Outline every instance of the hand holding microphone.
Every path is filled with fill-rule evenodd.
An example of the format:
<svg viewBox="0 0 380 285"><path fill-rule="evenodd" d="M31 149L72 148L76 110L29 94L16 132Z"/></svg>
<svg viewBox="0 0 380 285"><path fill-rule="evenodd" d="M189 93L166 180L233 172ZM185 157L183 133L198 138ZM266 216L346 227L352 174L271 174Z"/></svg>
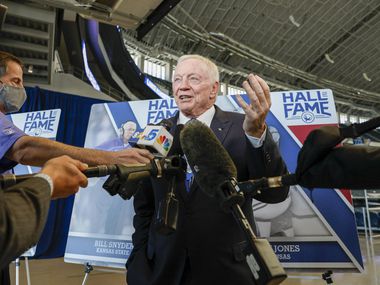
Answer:
<svg viewBox="0 0 380 285"><path fill-rule="evenodd" d="M138 184L142 179L150 176L159 178L165 175L170 175L175 176L184 171L186 165L181 156L182 152L179 141L179 134L182 129L183 125L175 126L174 138L169 131L173 127L173 123L168 120L163 120L159 125L148 125L141 134L136 146L145 149L136 149L139 150L148 151L148 150L154 154L154 159L142 165L137 165L130 167L117 166L118 168L114 175L110 176L103 186L111 195L119 194L124 199L130 199L138 190ZM173 155L166 157L169 153Z"/></svg>
<svg viewBox="0 0 380 285"><path fill-rule="evenodd" d="M186 170L186 164L183 160L180 155L173 155L167 158L162 156L171 150L172 155L181 153L179 142L179 134L181 126L176 127L174 140L175 144L175 149L170 150L173 143L173 136L164 128L170 128L172 122L164 120L162 125L154 126L150 129L149 133L153 130L152 134L149 138L148 143L157 155L156 159L148 150L135 148L123 150L115 153L117 158L124 164L101 165L84 169L82 169L84 177L101 177L110 175L104 186L105 189L112 195L119 194L124 199L128 199L132 197L137 190L137 183L142 179L150 176L159 177L166 175L177 175ZM35 175L32 174L22 175L5 174L7 175L0 175L0 187L5 188L30 178ZM159 135L164 133L167 140L162 140ZM167 143L163 148L162 143L166 141ZM145 144L141 141L140 146Z"/></svg>
<svg viewBox="0 0 380 285"><path fill-rule="evenodd" d="M54 158L47 161L39 173L47 175L50 178L52 185L51 199L64 198L76 193L79 189L79 187L87 187L88 179L84 173L88 167L87 165L66 155ZM18 175L10 174L0 175L0 190L5 189L13 185L31 178L35 176L35 174Z"/></svg>
<svg viewBox="0 0 380 285"><path fill-rule="evenodd" d="M154 156L150 151L146 149L132 148L127 148L129 149L125 149L115 152L114 151L115 159L114 163L117 164L123 164L127 165L136 164L142 164L149 163L154 157Z"/></svg>
<svg viewBox="0 0 380 285"><path fill-rule="evenodd" d="M358 189L378 188L380 185L379 173L380 173L380 147L361 145L349 145L337 146L345 138L355 138L370 130L380 126L380 117L377 117L362 123L342 127L332 126L325 126L311 131L307 137L298 155L296 173L287 175L275 177L264 177L260 179L247 181L239 183L239 187L245 194L254 196L268 188L276 188L284 185L288 186L298 184L307 188L335 188Z"/></svg>
<svg viewBox="0 0 380 285"><path fill-rule="evenodd" d="M157 125L147 125L141 133L135 147L113 152L114 157L115 155L114 164L147 164L155 157L166 157L173 143L173 137L169 131L173 125L171 121L164 119Z"/></svg>
<svg viewBox="0 0 380 285"><path fill-rule="evenodd" d="M47 161L41 170L41 173L48 175L51 179L53 183L52 199L63 198L76 193L79 189L79 187L87 187L88 181L87 177L83 173L88 167L87 165L77 160L73 159L65 155L60 157L54 158Z"/></svg>

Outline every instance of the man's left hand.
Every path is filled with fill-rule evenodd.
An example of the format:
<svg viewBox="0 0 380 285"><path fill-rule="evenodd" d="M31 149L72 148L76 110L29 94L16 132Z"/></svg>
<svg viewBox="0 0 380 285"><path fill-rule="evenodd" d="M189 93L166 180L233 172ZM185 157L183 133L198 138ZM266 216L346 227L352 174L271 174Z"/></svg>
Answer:
<svg viewBox="0 0 380 285"><path fill-rule="evenodd" d="M270 90L269 87L265 81L257 75L249 74L248 78L243 82L242 86L246 91L250 101L250 104L247 104L240 95L237 95L237 99L240 105L245 113L245 119L243 124L243 128L246 133L251 136L258 138L260 138L264 132L266 127L265 124L265 120L271 106Z"/></svg>
<svg viewBox="0 0 380 285"><path fill-rule="evenodd" d="M127 148L129 149L124 149L113 153L115 157L115 163L118 164L148 164L155 157L149 151L145 149L133 148Z"/></svg>

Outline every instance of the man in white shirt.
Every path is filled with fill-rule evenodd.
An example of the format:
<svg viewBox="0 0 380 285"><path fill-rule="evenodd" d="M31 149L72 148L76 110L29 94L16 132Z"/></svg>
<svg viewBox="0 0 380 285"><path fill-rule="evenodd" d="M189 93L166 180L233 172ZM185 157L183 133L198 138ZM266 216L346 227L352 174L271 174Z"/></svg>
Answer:
<svg viewBox="0 0 380 285"><path fill-rule="evenodd" d="M135 232L133 236L134 249L127 263L127 281L129 285L161 284L170 285L190 284L197 285L216 284L220 285L241 284L254 284L254 278L246 262L244 251L247 245L244 235L231 214L225 213L220 207L218 199L209 197L194 183L186 191L184 174L178 181L175 193L179 204L177 230L169 235L163 235L156 232L155 223L159 202L164 199L169 188L169 182L165 178L148 180L142 189L135 194L134 205L136 214L134 218ZM171 120L174 126L170 132L175 133L176 124L184 124L192 118L202 121L210 127L230 155L236 166L239 181L285 174L287 169L265 123L265 119L271 105L269 86L258 76L250 74L243 85L250 100L249 105L239 96L238 100L246 115L222 111L214 105L219 87L219 76L217 68L211 61L198 55L186 55L179 58L173 77L172 89L179 111ZM255 197L258 200L269 203L276 203L284 200L289 192L287 187L264 191ZM242 208L252 227L254 226L251 198L247 198Z"/></svg>

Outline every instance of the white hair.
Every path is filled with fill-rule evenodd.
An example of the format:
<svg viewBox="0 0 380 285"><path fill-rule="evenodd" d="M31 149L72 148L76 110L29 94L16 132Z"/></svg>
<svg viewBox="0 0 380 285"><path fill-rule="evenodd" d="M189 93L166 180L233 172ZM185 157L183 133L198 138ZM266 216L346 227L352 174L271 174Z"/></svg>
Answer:
<svg viewBox="0 0 380 285"><path fill-rule="evenodd" d="M188 55L184 55L178 58L177 65L182 62L189 59L196 59L201 61L205 63L207 67L210 78L210 81L211 79L212 83L217 82L219 82L219 74L218 67L212 61L207 58L200 55L194 54L190 54Z"/></svg>

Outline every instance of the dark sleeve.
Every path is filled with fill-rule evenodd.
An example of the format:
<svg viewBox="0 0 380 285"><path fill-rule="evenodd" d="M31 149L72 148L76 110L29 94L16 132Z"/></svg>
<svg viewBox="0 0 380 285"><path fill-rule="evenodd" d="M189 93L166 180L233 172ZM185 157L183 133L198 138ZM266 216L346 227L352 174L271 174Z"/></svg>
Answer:
<svg viewBox="0 0 380 285"><path fill-rule="evenodd" d="M34 177L4 190L0 189L0 268L4 267L31 247L36 244L41 234L45 224L51 199L51 191L48 182L42 178Z"/></svg>
<svg viewBox="0 0 380 285"><path fill-rule="evenodd" d="M139 190L137 192L134 196L134 205L135 215L133 219L133 223L135 230L132 236L133 245L134 247L132 252L128 260L129 263L133 258L134 253L146 245L149 237L149 231L154 212L155 207L154 203L154 195L152 187L151 179L144 179L139 186Z"/></svg>
<svg viewBox="0 0 380 285"><path fill-rule="evenodd" d="M266 136L263 145L259 148L254 148L249 141L247 144L249 149L247 150L249 159L248 163L249 173L250 179L256 179L264 177L270 177L283 175L288 173L288 171L285 163L283 160L278 148L273 139L271 134L267 128ZM280 187L278 188L266 189L260 194L254 196L254 198L262 202L267 203L278 203L286 199L288 195L289 187Z"/></svg>

